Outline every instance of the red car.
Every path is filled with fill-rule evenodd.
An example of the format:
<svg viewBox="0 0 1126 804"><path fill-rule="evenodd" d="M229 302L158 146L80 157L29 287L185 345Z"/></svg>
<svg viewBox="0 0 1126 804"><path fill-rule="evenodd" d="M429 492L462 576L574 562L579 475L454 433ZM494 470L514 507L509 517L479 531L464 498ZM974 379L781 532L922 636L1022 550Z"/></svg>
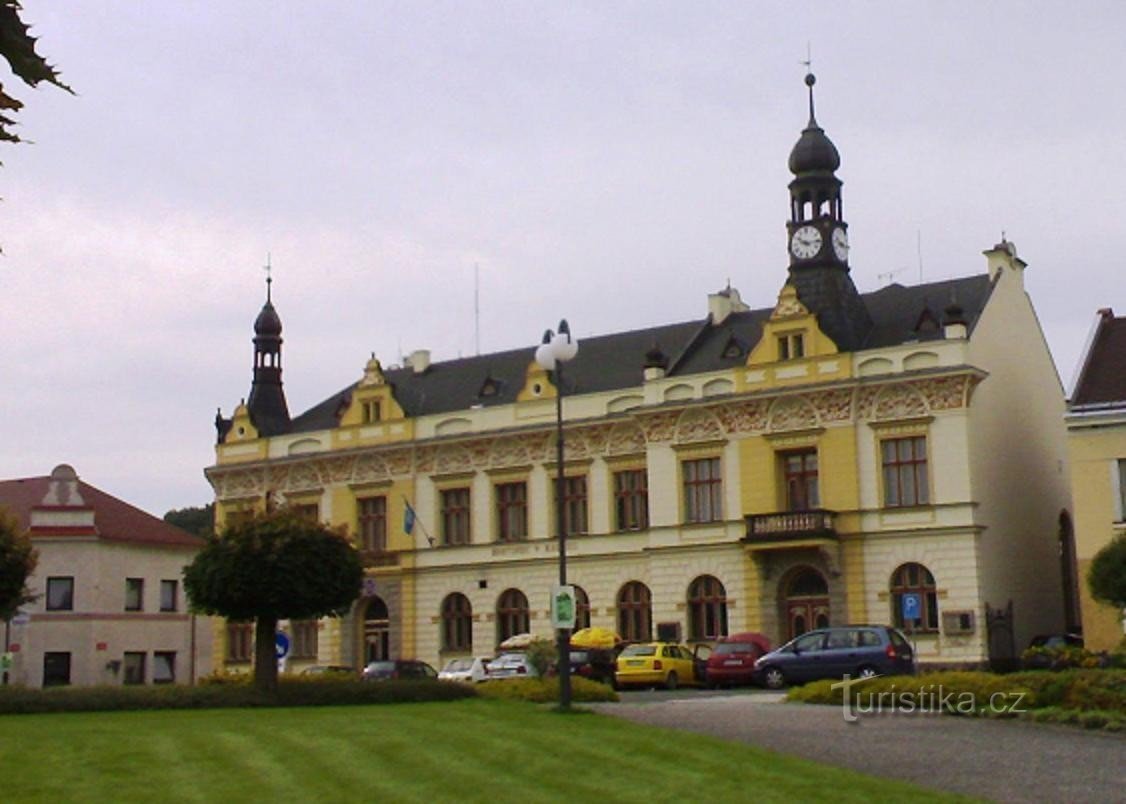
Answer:
<svg viewBox="0 0 1126 804"><path fill-rule="evenodd" d="M706 685L710 688L752 683L755 661L771 649L770 641L762 633L746 632L731 635L721 638L707 660L706 673Z"/></svg>

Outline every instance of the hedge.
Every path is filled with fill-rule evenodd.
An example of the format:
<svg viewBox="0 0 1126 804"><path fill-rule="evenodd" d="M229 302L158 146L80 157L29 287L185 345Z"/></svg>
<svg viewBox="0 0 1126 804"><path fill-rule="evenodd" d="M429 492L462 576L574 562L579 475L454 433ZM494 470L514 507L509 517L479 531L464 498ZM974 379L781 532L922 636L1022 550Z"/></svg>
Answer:
<svg viewBox="0 0 1126 804"><path fill-rule="evenodd" d="M231 679L223 683L202 683L198 685L60 687L41 689L12 686L0 688L0 714L50 713L55 712L162 709L192 709L246 707L278 707L399 703L454 700L476 696L470 685L439 681L397 681L367 682L351 678L338 679L325 677L312 679L280 679L276 693L261 692L248 683Z"/></svg>
<svg viewBox="0 0 1126 804"><path fill-rule="evenodd" d="M558 703L560 692L558 678L524 678L488 681L475 685L476 692L482 697L509 700L520 700L535 703ZM618 695L610 686L584 678L571 677L572 701L589 703L619 701Z"/></svg>

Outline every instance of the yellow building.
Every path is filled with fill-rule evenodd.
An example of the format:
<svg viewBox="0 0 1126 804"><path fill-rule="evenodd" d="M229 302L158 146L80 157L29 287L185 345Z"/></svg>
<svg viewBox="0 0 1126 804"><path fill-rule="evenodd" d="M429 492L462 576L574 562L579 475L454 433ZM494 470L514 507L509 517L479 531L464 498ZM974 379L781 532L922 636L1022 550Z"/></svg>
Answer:
<svg viewBox="0 0 1126 804"><path fill-rule="evenodd" d="M731 286L709 296L703 318L585 340L563 373L568 579L578 587L580 623L613 628L628 639L710 640L728 632L761 631L778 643L817 625L898 622L913 632L922 662L959 665L1013 657L1033 634L1060 629L1062 598L1057 552L1058 524L1068 505L1063 392L1023 283L1025 264L1006 240L986 251L985 272L968 277L860 294L852 283L837 150L814 119L812 75L808 77L810 118L790 156L789 266L774 304L752 310ZM507 635L527 631L550 634L548 594L558 575L554 507L556 378L533 362L533 348L440 362L417 350L402 367L385 368L372 356L356 383L290 419L281 385L281 324L269 298L255 325L254 381L249 401L217 420L216 464L207 470L221 520L280 499L352 530L366 557L369 579L350 615L322 623L303 661L358 665L378 657L415 657L438 663L453 655L490 654ZM235 626L229 636L228 663L248 660ZM900 602L909 593L922 604L918 619L904 622ZM408 504L418 517L412 534L402 528Z"/></svg>
<svg viewBox="0 0 1126 804"><path fill-rule="evenodd" d="M1116 536L1126 531L1126 318L1116 317L1111 309L1098 311L1095 325L1084 355L1067 413L1068 442L1072 471L1071 481L1074 506L1074 555L1078 565L1071 582L1076 587L1081 608L1082 629L1086 647L1096 651L1113 649L1123 638L1126 614L1092 599L1085 578L1094 555Z"/></svg>

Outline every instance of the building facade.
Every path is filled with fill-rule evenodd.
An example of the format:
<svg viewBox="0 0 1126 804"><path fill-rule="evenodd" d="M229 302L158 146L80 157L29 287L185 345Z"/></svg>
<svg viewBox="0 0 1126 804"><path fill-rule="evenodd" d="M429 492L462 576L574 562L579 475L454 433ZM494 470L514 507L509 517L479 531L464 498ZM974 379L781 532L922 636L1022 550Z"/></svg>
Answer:
<svg viewBox="0 0 1126 804"><path fill-rule="evenodd" d="M202 540L85 483L64 463L47 476L0 481L0 505L10 509L29 533L39 561L27 585L36 598L6 625L6 652L11 659L7 682L37 687L64 685L190 683L211 671L211 623L189 613L183 589L182 570L202 545Z"/></svg>
<svg viewBox="0 0 1126 804"><path fill-rule="evenodd" d="M350 615L320 623L315 661L357 665L387 656L443 661L446 657L490 653L508 635L528 631L550 635L548 595L558 577L555 505L564 505L570 581L578 587L580 624L613 628L628 640L663 638L704 642L737 631L762 631L777 643L816 626L846 623L897 623L910 631L924 664L970 665L1013 658L1033 634L1060 628L1062 592L1057 554L1059 522L1069 503L1063 391L1024 286L1025 264L1007 240L987 250L982 274L910 287L896 284L861 295L851 279L837 150L816 121L809 75L809 120L790 156L789 262L773 305L751 310L732 286L710 295L704 318L584 340L563 374L566 482L562 502L554 497L556 377L533 362L533 347L439 363L417 350L402 367L385 369L373 355L356 382L294 418L287 413L281 379L281 323L269 297L255 324L252 395L228 417L217 415L216 464L207 470L221 522L280 500L352 530L369 566L364 591ZM218 637L238 648L237 625ZM416 527L402 528L409 507Z"/></svg>
<svg viewBox="0 0 1126 804"><path fill-rule="evenodd" d="M1094 555L1114 538L1126 532L1126 318L1116 317L1110 308L1098 311L1094 328L1085 351L1067 412L1068 443L1072 470L1071 478L1074 503L1074 539L1064 545L1065 566L1070 562L1072 588L1076 590L1081 609L1081 622L1086 648L1097 651L1110 650L1119 644L1126 632L1126 613L1094 600L1086 583L1086 576Z"/></svg>

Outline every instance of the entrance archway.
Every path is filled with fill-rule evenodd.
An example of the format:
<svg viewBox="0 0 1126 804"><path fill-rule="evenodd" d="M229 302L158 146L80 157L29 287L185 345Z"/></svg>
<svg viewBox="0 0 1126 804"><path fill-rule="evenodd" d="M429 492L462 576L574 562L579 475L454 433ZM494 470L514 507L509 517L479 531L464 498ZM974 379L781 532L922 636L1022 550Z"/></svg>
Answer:
<svg viewBox="0 0 1126 804"><path fill-rule="evenodd" d="M364 610L364 663L390 659L390 626L388 609L386 604L380 597L374 596L368 601Z"/></svg>
<svg viewBox="0 0 1126 804"><path fill-rule="evenodd" d="M810 630L828 627L830 623L830 605L827 581L821 573L810 567L802 567L793 571L783 586L784 631L787 639L792 639Z"/></svg>

